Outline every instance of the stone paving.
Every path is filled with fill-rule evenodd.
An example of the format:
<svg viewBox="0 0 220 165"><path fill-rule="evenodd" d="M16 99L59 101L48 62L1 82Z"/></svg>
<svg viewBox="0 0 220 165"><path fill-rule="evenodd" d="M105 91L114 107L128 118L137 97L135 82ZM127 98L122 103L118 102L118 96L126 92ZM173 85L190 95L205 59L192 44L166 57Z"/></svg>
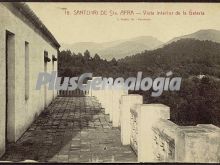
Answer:
<svg viewBox="0 0 220 165"><path fill-rule="evenodd" d="M45 109L35 122L31 126L16 143L8 144L6 153L0 160L1 161L15 161L15 162L28 160L32 160L40 162L136 162L137 160L136 156L129 146L122 146L120 139L120 130L117 128L112 128L112 125L109 121L109 116L104 114L98 102L92 97L57 97L49 107Z"/></svg>

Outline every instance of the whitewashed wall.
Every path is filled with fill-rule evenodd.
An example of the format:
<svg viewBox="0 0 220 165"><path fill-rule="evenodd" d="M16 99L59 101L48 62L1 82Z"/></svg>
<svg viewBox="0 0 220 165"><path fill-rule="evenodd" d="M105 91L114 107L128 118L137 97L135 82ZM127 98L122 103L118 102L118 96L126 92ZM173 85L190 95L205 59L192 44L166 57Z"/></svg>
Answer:
<svg viewBox="0 0 220 165"><path fill-rule="evenodd" d="M0 70L1 74L0 81L0 94L1 92L0 107L0 156L4 153L5 149L6 106L6 58L5 60L6 55L5 42L6 30L14 34L15 44L15 49L14 62L13 59L9 65L14 66L14 73L12 73L12 80L14 80L14 86L9 87L14 93L14 98L10 99L11 107L13 104L14 111L12 115L12 119L8 126L11 131L9 137L9 141L16 141L24 132L33 121L40 113L44 108L44 92L43 88L39 91L35 90L35 88L39 72L44 72L44 51L47 51L50 59L54 54L57 58L57 49L51 46L47 40L39 33L38 29L34 28L27 19L22 16L18 11L12 9L12 5L11 7L10 4L4 4L0 3L0 12L1 10L0 19L1 20L0 27ZM29 61L30 66L29 71L29 99L25 101L25 41L29 43ZM55 95L56 97L56 92L48 91L47 96L46 104L48 105L52 100ZM52 71L52 60L48 64L47 70L50 72ZM55 62L54 70L57 70L57 62Z"/></svg>

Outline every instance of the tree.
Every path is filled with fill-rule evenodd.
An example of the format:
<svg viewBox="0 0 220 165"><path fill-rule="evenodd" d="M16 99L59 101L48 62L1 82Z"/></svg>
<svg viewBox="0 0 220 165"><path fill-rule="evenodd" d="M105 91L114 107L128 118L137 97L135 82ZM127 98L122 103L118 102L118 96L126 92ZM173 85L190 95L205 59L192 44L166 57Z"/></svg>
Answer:
<svg viewBox="0 0 220 165"><path fill-rule="evenodd" d="M100 61L101 60L100 56L96 53L94 57L95 62L96 61Z"/></svg>
<svg viewBox="0 0 220 165"><path fill-rule="evenodd" d="M87 49L84 53L84 59L87 61L91 59L90 53Z"/></svg>
<svg viewBox="0 0 220 165"><path fill-rule="evenodd" d="M82 57L83 57L82 53L79 52L77 55L77 56Z"/></svg>
<svg viewBox="0 0 220 165"><path fill-rule="evenodd" d="M117 65L117 60L114 58L112 58L111 62L113 65Z"/></svg>

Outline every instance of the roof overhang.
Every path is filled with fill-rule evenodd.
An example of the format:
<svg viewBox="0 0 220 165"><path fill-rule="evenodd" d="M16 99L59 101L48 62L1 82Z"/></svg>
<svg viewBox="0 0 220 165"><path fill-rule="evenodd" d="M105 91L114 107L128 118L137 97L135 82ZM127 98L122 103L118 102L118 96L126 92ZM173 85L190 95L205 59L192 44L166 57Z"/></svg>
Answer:
<svg viewBox="0 0 220 165"><path fill-rule="evenodd" d="M12 2L11 4L23 14L26 18L27 19L38 29L39 29L40 32L49 40L54 47L58 49L60 48L60 44L58 42L52 34L42 22L37 16L30 8L26 3L22 2Z"/></svg>

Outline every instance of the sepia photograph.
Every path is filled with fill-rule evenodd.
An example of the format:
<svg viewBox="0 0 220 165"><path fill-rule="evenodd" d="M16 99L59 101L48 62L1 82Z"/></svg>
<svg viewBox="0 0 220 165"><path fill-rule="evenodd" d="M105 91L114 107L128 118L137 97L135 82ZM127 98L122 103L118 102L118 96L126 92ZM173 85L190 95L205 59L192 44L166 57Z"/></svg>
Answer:
<svg viewBox="0 0 220 165"><path fill-rule="evenodd" d="M0 164L5 163L156 163L220 163L220 20L220 3L211 3L197 2L191 3L173 2L68 2L0 2L0 91L1 95L0 104Z"/></svg>

